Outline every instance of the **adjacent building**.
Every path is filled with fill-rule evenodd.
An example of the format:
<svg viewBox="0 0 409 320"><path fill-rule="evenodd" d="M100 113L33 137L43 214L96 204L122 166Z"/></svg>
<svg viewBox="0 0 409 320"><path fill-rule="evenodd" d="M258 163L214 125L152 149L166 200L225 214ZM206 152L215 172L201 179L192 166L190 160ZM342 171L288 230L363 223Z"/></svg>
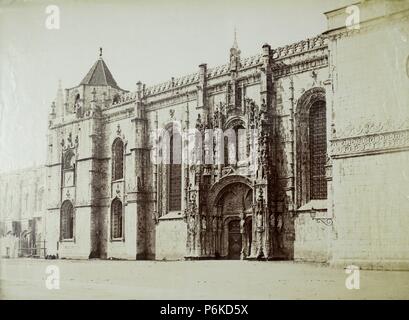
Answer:
<svg viewBox="0 0 409 320"><path fill-rule="evenodd" d="M0 175L0 256L5 257L12 257L33 256L44 257L45 239L45 230L44 219L46 211L46 170L45 166L39 166L3 174Z"/></svg>

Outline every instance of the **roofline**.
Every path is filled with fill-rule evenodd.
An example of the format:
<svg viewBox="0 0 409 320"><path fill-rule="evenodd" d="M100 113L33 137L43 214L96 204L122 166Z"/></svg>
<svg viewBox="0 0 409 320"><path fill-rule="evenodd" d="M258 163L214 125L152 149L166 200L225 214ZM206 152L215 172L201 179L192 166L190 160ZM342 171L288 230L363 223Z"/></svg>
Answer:
<svg viewBox="0 0 409 320"><path fill-rule="evenodd" d="M344 9L350 6L362 4L362 0L358 0L360 1L356 2L346 5L339 7L335 9L330 10L322 13L325 15L327 15L334 12L338 11L342 9Z"/></svg>

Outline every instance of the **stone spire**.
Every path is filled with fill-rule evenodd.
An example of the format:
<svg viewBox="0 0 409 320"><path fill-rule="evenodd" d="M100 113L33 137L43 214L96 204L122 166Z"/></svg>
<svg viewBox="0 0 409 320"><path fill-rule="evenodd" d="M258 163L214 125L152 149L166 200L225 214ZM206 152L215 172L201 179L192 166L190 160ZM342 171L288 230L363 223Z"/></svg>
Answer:
<svg viewBox="0 0 409 320"><path fill-rule="evenodd" d="M237 35L236 26L234 29L234 40L232 48L235 48L233 49L239 50L238 47L237 39Z"/></svg>
<svg viewBox="0 0 409 320"><path fill-rule="evenodd" d="M240 56L241 52L238 46L236 28L234 28L234 40L233 45L230 50L230 70L233 71L237 71L237 70L240 66Z"/></svg>

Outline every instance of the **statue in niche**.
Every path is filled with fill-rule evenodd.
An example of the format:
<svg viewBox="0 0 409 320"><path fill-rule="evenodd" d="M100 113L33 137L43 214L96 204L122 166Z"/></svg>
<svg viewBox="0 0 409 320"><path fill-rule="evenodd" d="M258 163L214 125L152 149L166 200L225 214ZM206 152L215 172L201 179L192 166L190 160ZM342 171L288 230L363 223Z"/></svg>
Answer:
<svg viewBox="0 0 409 320"><path fill-rule="evenodd" d="M240 222L240 233L243 234L245 233L245 221L244 217L241 217Z"/></svg>
<svg viewBox="0 0 409 320"><path fill-rule="evenodd" d="M216 108L213 115L213 126L214 128L218 128L219 126L220 116L220 112L218 107L216 107Z"/></svg>
<svg viewBox="0 0 409 320"><path fill-rule="evenodd" d="M140 177L138 175L137 180L137 191L141 191L142 189L142 182Z"/></svg>
<svg viewBox="0 0 409 320"><path fill-rule="evenodd" d="M171 120L175 119L175 110L174 109L170 109L169 111L170 117L170 119L173 119Z"/></svg>
<svg viewBox="0 0 409 320"><path fill-rule="evenodd" d="M221 246L222 240L221 242L222 233L223 223L223 219L220 215L217 219L218 226L217 227L217 236L216 253L216 257L217 257L223 252Z"/></svg>
<svg viewBox="0 0 409 320"><path fill-rule="evenodd" d="M282 234L283 222L282 215L278 213L277 218L273 213L270 215L271 243L271 248L274 254L281 254L283 248L282 239Z"/></svg>
<svg viewBox="0 0 409 320"><path fill-rule="evenodd" d="M78 118L82 118L83 114L82 109L82 107L80 103L78 103L75 105L75 109L76 117Z"/></svg>
<svg viewBox="0 0 409 320"><path fill-rule="evenodd" d="M279 216L278 214L277 221L276 232L277 240L277 244L279 252L282 252L283 248L283 243L282 239L283 235L282 231L283 227L283 219L281 213Z"/></svg>
<svg viewBox="0 0 409 320"><path fill-rule="evenodd" d="M257 125L257 122L259 110L258 106L255 102L255 101L249 98L246 98L245 108L246 114L248 111L249 117L249 123L253 125L253 126Z"/></svg>
<svg viewBox="0 0 409 320"><path fill-rule="evenodd" d="M198 116L196 120L196 129L200 130L199 131L203 130L204 126L202 122L201 116L199 113Z"/></svg>
<svg viewBox="0 0 409 320"><path fill-rule="evenodd" d="M263 226L263 217L261 212L260 211L257 213L256 220L256 225L259 231L260 231Z"/></svg>
<svg viewBox="0 0 409 320"><path fill-rule="evenodd" d="M278 214L277 221L277 230L280 234L281 233L283 225L283 221L281 213L279 216Z"/></svg>
<svg viewBox="0 0 409 320"><path fill-rule="evenodd" d="M212 222L212 231L213 249L215 255L217 252L217 238L218 220L217 216L214 216Z"/></svg>
<svg viewBox="0 0 409 320"><path fill-rule="evenodd" d="M261 112L266 112L267 110L267 106L265 98L262 99L261 108Z"/></svg>
<svg viewBox="0 0 409 320"><path fill-rule="evenodd" d="M188 249L190 253L192 253L194 249L195 245L195 232L196 234L195 227L195 219L192 213L187 219L188 240Z"/></svg>
<svg viewBox="0 0 409 320"><path fill-rule="evenodd" d="M264 204L263 190L260 188L256 206L255 209L256 214L255 217L256 228L257 246L257 257L259 258L263 256L262 246L263 242L262 238L262 234L264 230L263 222Z"/></svg>
<svg viewBox="0 0 409 320"><path fill-rule="evenodd" d="M270 255L273 256L276 251L276 247L275 249L276 243L276 221L274 213L271 213L270 215L270 219L269 223L270 227Z"/></svg>
<svg viewBox="0 0 409 320"><path fill-rule="evenodd" d="M158 213L155 209L152 213L152 220L154 221L155 225L158 223Z"/></svg>
<svg viewBox="0 0 409 320"><path fill-rule="evenodd" d="M202 216L201 223L201 243L202 253L205 254L207 253L206 240L207 232L207 220L205 216Z"/></svg>

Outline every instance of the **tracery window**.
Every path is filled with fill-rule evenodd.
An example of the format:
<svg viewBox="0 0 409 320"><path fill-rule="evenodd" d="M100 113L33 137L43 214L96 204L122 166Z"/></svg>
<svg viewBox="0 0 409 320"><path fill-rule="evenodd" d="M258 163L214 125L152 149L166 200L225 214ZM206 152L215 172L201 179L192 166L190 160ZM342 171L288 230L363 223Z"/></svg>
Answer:
<svg viewBox="0 0 409 320"><path fill-rule="evenodd" d="M75 181L75 155L73 151L71 150L67 150L63 156L63 165L62 163L63 171L63 181L64 187L69 187L74 185Z"/></svg>
<svg viewBox="0 0 409 320"><path fill-rule="evenodd" d="M239 162L245 160L247 155L246 131L242 125L238 125L233 128L225 130L224 143L224 165L227 166L231 165L235 165Z"/></svg>
<svg viewBox="0 0 409 320"><path fill-rule="evenodd" d="M124 144L122 140L123 139L117 138L114 142L112 146L112 180L115 181L121 179L123 179L124 173L123 174L124 169L123 165L124 157Z"/></svg>
<svg viewBox="0 0 409 320"><path fill-rule="evenodd" d="M296 165L295 169L296 177L295 185L296 191L296 204L298 208L305 206L312 200L323 200L327 199L327 183L326 176L327 144L326 99L324 88L315 87L306 91L298 100L295 116L296 125L295 129Z"/></svg>
<svg viewBox="0 0 409 320"><path fill-rule="evenodd" d="M67 170L68 169L73 169L75 164L75 160L74 153L70 150L64 154L63 165L63 169Z"/></svg>
<svg viewBox="0 0 409 320"><path fill-rule="evenodd" d="M182 141L180 133L174 128L170 133L170 153L169 176L169 195L168 199L169 207L169 211L177 211L181 210L182 183L182 169L181 165L182 145Z"/></svg>
<svg viewBox="0 0 409 320"><path fill-rule="evenodd" d="M61 207L60 220L60 236L61 240L73 239L74 216L74 212L73 205L70 200L65 200L67 201L64 201Z"/></svg>
<svg viewBox="0 0 409 320"><path fill-rule="evenodd" d="M228 166L230 164L229 153L229 140L228 136L224 136L224 166Z"/></svg>
<svg viewBox="0 0 409 320"><path fill-rule="evenodd" d="M247 146L246 139L247 139L246 135L246 131L243 126L239 126L235 128L237 145L236 153L236 157L238 162L242 161L246 159L247 151Z"/></svg>
<svg viewBox="0 0 409 320"><path fill-rule="evenodd" d="M309 117L310 165L311 199L327 199L327 182L325 176L326 150L327 149L326 136L326 110L324 101L316 101L311 107Z"/></svg>
<svg viewBox="0 0 409 320"><path fill-rule="evenodd" d="M114 239L119 239L123 237L123 212L122 202L117 198L116 198L112 201L111 208L111 238Z"/></svg>

